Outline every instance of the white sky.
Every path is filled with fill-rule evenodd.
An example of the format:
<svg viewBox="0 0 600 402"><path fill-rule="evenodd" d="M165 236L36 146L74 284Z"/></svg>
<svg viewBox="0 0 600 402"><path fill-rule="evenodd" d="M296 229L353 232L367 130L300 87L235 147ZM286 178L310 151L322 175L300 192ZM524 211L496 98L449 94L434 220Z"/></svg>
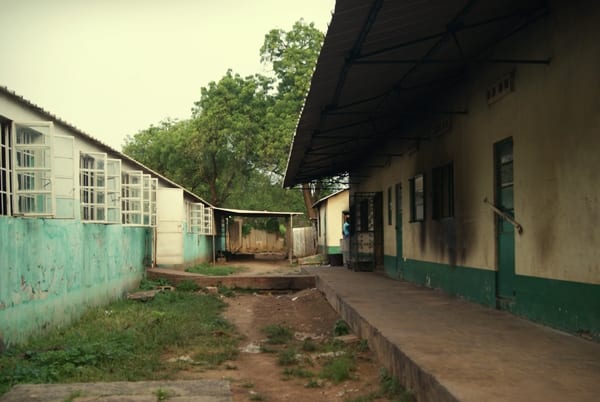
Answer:
<svg viewBox="0 0 600 402"><path fill-rule="evenodd" d="M0 0L0 85L4 86L116 149L121 149L126 134L134 134L168 117L182 119L190 117L193 103L200 99L200 88L220 79L229 68L243 76L267 72L260 62L259 50L268 31L275 28L290 30L294 22L303 18L325 33L335 4L334 0Z"/></svg>

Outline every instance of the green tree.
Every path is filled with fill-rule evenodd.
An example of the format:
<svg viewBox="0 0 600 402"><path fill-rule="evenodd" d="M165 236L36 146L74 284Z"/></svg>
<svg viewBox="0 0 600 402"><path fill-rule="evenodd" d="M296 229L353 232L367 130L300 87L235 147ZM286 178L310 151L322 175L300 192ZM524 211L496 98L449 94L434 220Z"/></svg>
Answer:
<svg viewBox="0 0 600 402"><path fill-rule="evenodd" d="M285 172L289 150L295 129L310 83L324 37L323 33L316 29L313 23L307 24L302 19L295 23L290 31L285 31L281 29L273 29L267 34L260 50L261 62L271 65L276 85L275 102L267 109L267 117L269 124L269 144L264 149L264 157L272 163L266 165L272 173L282 178Z"/></svg>
<svg viewBox="0 0 600 402"><path fill-rule="evenodd" d="M243 185L258 166L261 145L264 141L265 123L264 115L268 106L272 101L268 94L272 80L258 75L243 78L229 70L219 82L213 82L201 90L201 98L195 105L192 118L196 128L196 134L186 146L186 155L197 162L197 174L206 185L211 201L218 205L226 205L229 198L237 191L243 191Z"/></svg>
<svg viewBox="0 0 600 402"><path fill-rule="evenodd" d="M294 24L291 31L273 30L268 33L260 50L261 61L272 66L272 76L255 75L243 77L229 70L220 80L211 82L201 90L199 101L195 102L190 119L182 121L167 120L127 138L123 150L127 154L218 206L248 209L263 209L299 211L305 203L301 192L281 189L291 141L323 40L323 34L310 24L300 20ZM305 202L310 213L311 203Z"/></svg>
<svg viewBox="0 0 600 402"><path fill-rule="evenodd" d="M261 51L261 61L271 63L277 80L277 100L269 111L269 115L272 120L272 129L284 135L273 135L273 145L270 151L275 155L272 160L279 160L279 165L273 167L272 170L283 175L293 135L304 101L309 89L312 76L324 38L323 33L316 29L312 23L308 24L301 20L294 24L292 30L287 32L280 29L271 30L266 36ZM320 183L307 183L302 186L302 195L307 213L312 218L316 217L311 205L324 194L324 186Z"/></svg>

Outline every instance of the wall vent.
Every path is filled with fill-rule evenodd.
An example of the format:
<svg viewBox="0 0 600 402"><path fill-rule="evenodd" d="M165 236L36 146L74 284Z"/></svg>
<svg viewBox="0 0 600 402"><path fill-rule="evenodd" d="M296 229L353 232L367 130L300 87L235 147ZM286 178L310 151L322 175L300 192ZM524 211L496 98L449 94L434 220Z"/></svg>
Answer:
<svg viewBox="0 0 600 402"><path fill-rule="evenodd" d="M452 129L452 120L451 116L445 116L435 121L431 124L430 133L431 137L435 137L440 136L451 131Z"/></svg>
<svg viewBox="0 0 600 402"><path fill-rule="evenodd" d="M495 102L514 91L514 73L509 73L504 76L498 80L493 84L487 88L486 97L488 104L491 104Z"/></svg>

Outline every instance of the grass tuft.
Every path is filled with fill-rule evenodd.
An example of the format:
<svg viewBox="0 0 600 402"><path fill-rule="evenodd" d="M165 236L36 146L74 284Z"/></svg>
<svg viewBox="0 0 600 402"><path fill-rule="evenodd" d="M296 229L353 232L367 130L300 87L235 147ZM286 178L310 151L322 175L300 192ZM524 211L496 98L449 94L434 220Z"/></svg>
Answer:
<svg viewBox="0 0 600 402"><path fill-rule="evenodd" d="M250 269L243 267L213 265L209 263L203 263L186 269L186 272L194 273L209 276L226 276L237 273L246 272Z"/></svg>
<svg viewBox="0 0 600 402"><path fill-rule="evenodd" d="M280 325L276 324L272 324L263 328L263 332L267 337L267 343L274 345L284 344L292 339L292 332L290 328Z"/></svg>
<svg viewBox="0 0 600 402"><path fill-rule="evenodd" d="M330 380L334 383L338 384L342 382L351 378L351 374L355 369L355 364L352 358L346 355L344 355L331 359L330 361L323 365L322 372L321 374L323 378Z"/></svg>

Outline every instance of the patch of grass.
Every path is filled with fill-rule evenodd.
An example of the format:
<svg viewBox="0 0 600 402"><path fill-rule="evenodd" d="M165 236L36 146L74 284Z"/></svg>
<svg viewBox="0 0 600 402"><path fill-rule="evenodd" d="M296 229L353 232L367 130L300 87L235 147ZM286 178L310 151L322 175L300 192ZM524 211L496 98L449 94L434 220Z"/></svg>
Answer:
<svg viewBox="0 0 600 402"><path fill-rule="evenodd" d="M244 382L241 386L244 388L252 388L254 387L254 383L252 382Z"/></svg>
<svg viewBox="0 0 600 402"><path fill-rule="evenodd" d="M214 364L236 356L239 337L233 326L220 316L225 304L216 296L184 292L160 292L151 300L145 303L128 300L119 301L106 306L90 309L72 327L53 330L31 339L26 345L13 346L0 356L0 395L8 391L15 383L50 383L157 380L166 379L177 367L162 360L164 354L190 353Z"/></svg>
<svg viewBox="0 0 600 402"><path fill-rule="evenodd" d="M254 401L261 401L265 400L264 396L263 396L260 394L253 391L250 392L249 400Z"/></svg>
<svg viewBox="0 0 600 402"><path fill-rule="evenodd" d="M61 401L64 402L72 402L76 399L83 396L84 395L82 391L78 390L70 393L66 398Z"/></svg>
<svg viewBox="0 0 600 402"><path fill-rule="evenodd" d="M372 402L372 401L384 399L391 402L415 402L414 394L402 387L396 378L390 375L390 374L385 368L381 368L379 377L380 381L380 389L375 392L370 392L369 394L355 397L356 398L347 399L343 402Z"/></svg>
<svg viewBox="0 0 600 402"><path fill-rule="evenodd" d="M356 350L359 352L365 352L369 350L369 348L368 341L365 339L360 339L356 346Z"/></svg>
<svg viewBox="0 0 600 402"><path fill-rule="evenodd" d="M301 347L303 351L308 352L315 352L317 349L318 351L318 346L312 339L308 338L306 338L303 342Z"/></svg>
<svg viewBox="0 0 600 402"><path fill-rule="evenodd" d="M392 376L386 368L382 368L379 375L380 381L380 389L383 396L394 402L414 402L415 400L414 396L411 391L405 389L399 382L396 377Z"/></svg>
<svg viewBox="0 0 600 402"><path fill-rule="evenodd" d="M189 280L183 280L176 285L176 290L187 292L194 292L199 290L199 287L197 283L193 281Z"/></svg>
<svg viewBox="0 0 600 402"><path fill-rule="evenodd" d="M283 349L279 351L278 356L278 364L284 366L288 366L293 365L298 363L297 352L295 349Z"/></svg>
<svg viewBox="0 0 600 402"><path fill-rule="evenodd" d="M186 272L195 273L208 276L227 276L236 273L245 272L249 269L245 267L227 266L223 266L213 265L209 263L202 263L186 269Z"/></svg>
<svg viewBox="0 0 600 402"><path fill-rule="evenodd" d="M155 281L146 279L144 277L140 283L139 288L141 290L150 290L155 289L161 286L169 286L170 284L166 279L162 278L159 279Z"/></svg>
<svg viewBox="0 0 600 402"><path fill-rule="evenodd" d="M346 380L350 379L352 373L355 369L355 364L352 358L346 355L344 355L332 359L328 362L324 364L322 369L321 376L337 384Z"/></svg>
<svg viewBox="0 0 600 402"><path fill-rule="evenodd" d="M157 401L164 401L170 399L173 395L167 390L165 390L161 388L160 388L153 393L157 398Z"/></svg>
<svg viewBox="0 0 600 402"><path fill-rule="evenodd" d="M263 333L267 336L267 343L274 345L284 344L292 339L292 332L290 328L280 325L276 324L272 324L267 326L262 329Z"/></svg>
<svg viewBox="0 0 600 402"><path fill-rule="evenodd" d="M323 386L323 383L317 380L313 379L312 379L304 386L307 388L319 388Z"/></svg>
<svg viewBox="0 0 600 402"><path fill-rule="evenodd" d="M226 297L235 297L235 293L233 289L227 287L219 284L218 287L218 293Z"/></svg>
<svg viewBox="0 0 600 402"><path fill-rule="evenodd" d="M335 322L334 326L333 331L334 336L339 336L348 335L350 332L350 328L348 324L343 320L340 319Z"/></svg>
<svg viewBox="0 0 600 402"><path fill-rule="evenodd" d="M309 370L304 369L299 367L288 367L283 370L283 375L288 377L309 378L313 378L315 375L315 373Z"/></svg>

